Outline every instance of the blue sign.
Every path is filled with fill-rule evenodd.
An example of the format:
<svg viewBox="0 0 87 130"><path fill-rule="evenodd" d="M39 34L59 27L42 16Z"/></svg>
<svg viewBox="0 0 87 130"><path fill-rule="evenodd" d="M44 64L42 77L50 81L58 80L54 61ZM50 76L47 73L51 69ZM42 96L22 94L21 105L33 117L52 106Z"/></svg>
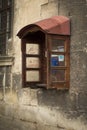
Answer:
<svg viewBox="0 0 87 130"><path fill-rule="evenodd" d="M59 66L59 61L58 56L54 57L51 57L51 66Z"/></svg>

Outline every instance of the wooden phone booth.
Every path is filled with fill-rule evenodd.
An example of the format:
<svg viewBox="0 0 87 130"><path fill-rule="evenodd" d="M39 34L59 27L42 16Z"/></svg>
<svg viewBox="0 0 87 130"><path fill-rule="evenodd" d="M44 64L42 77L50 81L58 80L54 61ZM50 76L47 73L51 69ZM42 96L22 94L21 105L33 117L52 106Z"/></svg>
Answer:
<svg viewBox="0 0 87 130"><path fill-rule="evenodd" d="M67 18L63 16L55 16L50 18L42 20L38 22L28 25L24 27L19 31L17 35L21 40L22 59L22 83L23 87L32 87L36 88L39 87L52 88L63 89L67 89L69 88L70 72L70 20Z"/></svg>

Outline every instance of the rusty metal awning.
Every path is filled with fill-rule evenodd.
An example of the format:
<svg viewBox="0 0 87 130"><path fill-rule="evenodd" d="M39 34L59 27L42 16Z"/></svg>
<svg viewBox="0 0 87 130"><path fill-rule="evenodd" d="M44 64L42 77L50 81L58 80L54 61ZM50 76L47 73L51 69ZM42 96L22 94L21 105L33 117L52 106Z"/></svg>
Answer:
<svg viewBox="0 0 87 130"><path fill-rule="evenodd" d="M17 37L18 35L21 39L22 38L26 35L31 32L35 32L40 30L41 31L45 33L52 34L66 35L70 35L70 19L64 16L55 16L53 17L39 21L32 24L30 24L24 27L18 32Z"/></svg>

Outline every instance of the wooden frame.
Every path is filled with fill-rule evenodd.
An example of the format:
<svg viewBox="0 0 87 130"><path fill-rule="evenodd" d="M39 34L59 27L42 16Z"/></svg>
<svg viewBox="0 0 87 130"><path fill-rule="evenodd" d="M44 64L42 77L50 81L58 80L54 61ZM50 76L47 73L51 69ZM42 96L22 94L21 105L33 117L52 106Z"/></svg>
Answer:
<svg viewBox="0 0 87 130"><path fill-rule="evenodd" d="M48 35L48 65L49 63L48 67L49 65L48 72L48 78L49 76L48 81L49 79L48 83L49 81L49 86L46 87L51 88L64 89L68 89L70 85L70 49L69 36L65 36L59 35L61 36L57 35ZM57 65L59 66L51 66L51 55L62 56L64 56L64 63L65 61L64 65L59 65L61 66ZM56 45L54 44L56 43L52 43L52 41L53 39L58 41L59 40L63 40L64 42L64 51L52 51L52 44ZM51 75L51 71L54 71L52 70L59 71L65 71L65 73L64 80L59 80L57 79L56 81L52 81ZM62 75L63 77L63 74Z"/></svg>
<svg viewBox="0 0 87 130"><path fill-rule="evenodd" d="M44 55L45 49L45 36L44 39L43 40L44 33L41 32L42 38L40 40L34 37L32 41L32 38L28 38L26 37L22 39L22 45L21 43L22 47L21 45L22 53L22 85L23 87L27 87L27 86L31 87L35 86L33 87L40 86L38 87L42 86L45 87L46 85L46 77L48 76L43 76L42 72L43 73L47 73L45 71L46 66L45 68L44 61L46 64L44 56L46 55ZM27 81L26 78L26 73L28 70L30 74L30 71L35 72L36 70L36 74L38 70L39 73L39 80L37 81L38 80L34 81L33 80L31 81ZM38 44L39 48L38 48L39 50L39 54L32 52L29 51L29 53L27 53L28 51L28 45L31 45L29 46L33 45L37 46ZM30 66L30 64L28 68L27 64L27 57L28 59L31 58L36 59L36 60L40 62L36 64L38 65ZM33 48L35 49L36 52L37 47ZM39 65L38 67L36 66ZM37 33L36 34L37 36Z"/></svg>
<svg viewBox="0 0 87 130"><path fill-rule="evenodd" d="M44 42L42 45L41 42L33 41L33 42L26 40L26 38L22 40L22 71L23 87L30 86L30 87L34 86L39 87L44 87L48 89L56 88L57 89L68 89L70 85L70 49L69 36L55 35L50 34L45 36ZM34 73L36 70L36 73L40 73L38 75L40 76L34 81L35 80L29 81L27 79L26 74L28 71ZM51 66L51 61L52 55L55 56L55 55L59 58L60 64L60 65L56 66ZM33 66L29 65L29 68L27 65L27 58L34 58L38 59L39 63L38 62ZM38 53L36 52L31 53L29 50L29 54L25 51L28 51L28 45L33 45L37 46L38 44L39 48L37 47L34 47L38 49ZM56 79L56 81L52 81L51 73L53 73L50 71L55 71L56 75L58 71L58 73L62 74L59 76L58 74ZM61 45L60 43L56 46L60 47L62 46L61 52L59 49L58 51L52 50L52 46L56 47L55 44L58 44L54 42L56 41L57 43L58 41L62 43ZM57 79L59 77L60 78L61 75L62 78L62 80ZM61 63L62 63L64 64L61 65ZM60 61L64 60L63 61L63 62ZM32 75L31 73L30 76ZM61 58L62 56L62 60ZM30 78L31 80L31 77Z"/></svg>

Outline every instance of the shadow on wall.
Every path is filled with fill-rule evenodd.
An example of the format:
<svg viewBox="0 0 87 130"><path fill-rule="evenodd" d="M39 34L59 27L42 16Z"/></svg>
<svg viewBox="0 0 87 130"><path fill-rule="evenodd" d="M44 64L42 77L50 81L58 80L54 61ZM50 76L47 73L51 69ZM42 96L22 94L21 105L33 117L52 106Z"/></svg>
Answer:
<svg viewBox="0 0 87 130"><path fill-rule="evenodd" d="M55 107L60 107L65 110L66 108L66 110L70 108L70 106L74 109L76 109L75 104L75 95L73 94L72 93L70 98L69 91L67 90L55 90L57 89L52 90L54 89L50 90L42 89L42 91L38 91L38 92L37 96L38 94L37 98L38 96L38 101L39 105L43 105Z"/></svg>
<svg viewBox="0 0 87 130"><path fill-rule="evenodd" d="M43 106L43 107L45 106L53 109L57 109L61 110L65 113L66 113L67 116L71 118L76 118L82 116L84 116L84 113L86 113L86 111L87 113L87 109L85 106L84 108L84 112L83 110L83 109L80 108L78 104L79 104L77 100L78 97L79 96L74 93L69 93L69 90L51 90L41 89L41 90L37 92L37 97L39 106ZM86 115L87 114L85 114L85 119L86 117L87 119Z"/></svg>

